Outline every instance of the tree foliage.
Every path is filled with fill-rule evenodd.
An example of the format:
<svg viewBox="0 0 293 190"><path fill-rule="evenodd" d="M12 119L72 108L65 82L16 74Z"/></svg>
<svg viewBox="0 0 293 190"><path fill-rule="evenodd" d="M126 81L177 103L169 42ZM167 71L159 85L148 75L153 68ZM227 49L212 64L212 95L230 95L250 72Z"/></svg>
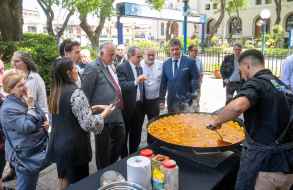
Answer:
<svg viewBox="0 0 293 190"><path fill-rule="evenodd" d="M148 3L152 5L154 9L159 10L162 8L165 3L165 0L148 0Z"/></svg>
<svg viewBox="0 0 293 190"><path fill-rule="evenodd" d="M115 0L75 0L74 4L78 11L80 15L80 25L81 27L87 35L93 47L96 48L99 46L99 39L106 20L106 19L110 17L112 13L112 4ZM99 21L97 26L95 27L90 26L88 22L88 16L91 15L95 15L96 17Z"/></svg>
<svg viewBox="0 0 293 190"><path fill-rule="evenodd" d="M246 8L248 3L248 1L246 0L228 0L225 8L229 16L230 16L234 13L236 13L237 17L239 17L239 11L242 9Z"/></svg>
<svg viewBox="0 0 293 190"><path fill-rule="evenodd" d="M283 25L274 25L271 33L267 35L268 39L266 43L268 47L273 48L282 47L282 44L284 39L285 31L283 27L281 26Z"/></svg>

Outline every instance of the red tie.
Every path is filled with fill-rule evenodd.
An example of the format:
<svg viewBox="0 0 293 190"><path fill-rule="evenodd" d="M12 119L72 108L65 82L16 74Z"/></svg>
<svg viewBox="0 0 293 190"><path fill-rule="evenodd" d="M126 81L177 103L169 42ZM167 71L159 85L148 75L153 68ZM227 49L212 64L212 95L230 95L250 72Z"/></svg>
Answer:
<svg viewBox="0 0 293 190"><path fill-rule="evenodd" d="M123 108L123 99L121 91L119 86L116 81L112 75L109 67L107 67L111 82L113 83L115 91L116 96L118 100L117 107L121 109Z"/></svg>

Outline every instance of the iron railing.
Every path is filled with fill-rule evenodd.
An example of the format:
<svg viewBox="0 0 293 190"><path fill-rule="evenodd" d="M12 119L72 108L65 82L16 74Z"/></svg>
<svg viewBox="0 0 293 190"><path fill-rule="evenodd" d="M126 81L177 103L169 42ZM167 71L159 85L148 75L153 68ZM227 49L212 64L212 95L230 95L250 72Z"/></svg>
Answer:
<svg viewBox="0 0 293 190"><path fill-rule="evenodd" d="M205 51L207 52L202 52L198 55L201 60L202 60L204 72L213 72L216 70L220 69L221 64L224 59L225 56L230 54L233 52L215 51L216 52L210 51ZM288 55L275 55L269 54L271 55L265 55L265 66L272 71L274 75L279 76L281 75L282 67L283 63L287 56ZM166 60L168 56L164 50L161 50L157 52L157 58L162 61Z"/></svg>

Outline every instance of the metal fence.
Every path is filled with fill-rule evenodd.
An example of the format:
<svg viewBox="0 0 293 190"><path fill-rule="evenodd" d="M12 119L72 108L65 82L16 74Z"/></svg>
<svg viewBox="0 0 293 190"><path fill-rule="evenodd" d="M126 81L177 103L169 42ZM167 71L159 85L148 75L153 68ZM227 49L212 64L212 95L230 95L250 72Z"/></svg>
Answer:
<svg viewBox="0 0 293 190"><path fill-rule="evenodd" d="M205 73L206 72L215 72L213 71L219 69L221 64L224 59L225 56L231 54L232 52L231 53L217 52L203 52L205 53L200 53L199 55L203 63ZM279 76L280 76L282 68L282 65L287 56L288 55L265 55L265 67L273 72L274 75Z"/></svg>
<svg viewBox="0 0 293 190"><path fill-rule="evenodd" d="M205 51L207 52L202 52L198 55L202 61L204 70L204 72L213 72L216 70L220 69L221 64L223 60L226 55L232 54L232 52L217 52ZM288 55L265 55L265 67L269 69L273 72L274 75L279 76L280 76L282 68L282 65L287 56ZM168 57L166 53L162 50L161 50L157 52L158 59L162 60L162 61L166 59Z"/></svg>

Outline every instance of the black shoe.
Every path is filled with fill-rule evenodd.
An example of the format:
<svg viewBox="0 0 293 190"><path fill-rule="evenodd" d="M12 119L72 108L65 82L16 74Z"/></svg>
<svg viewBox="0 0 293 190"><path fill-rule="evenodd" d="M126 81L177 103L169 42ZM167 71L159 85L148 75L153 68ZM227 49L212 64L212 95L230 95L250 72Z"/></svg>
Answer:
<svg viewBox="0 0 293 190"><path fill-rule="evenodd" d="M14 170L14 169L11 168L10 172L6 175L2 177L2 181L5 182L13 180L16 178L16 174Z"/></svg>

